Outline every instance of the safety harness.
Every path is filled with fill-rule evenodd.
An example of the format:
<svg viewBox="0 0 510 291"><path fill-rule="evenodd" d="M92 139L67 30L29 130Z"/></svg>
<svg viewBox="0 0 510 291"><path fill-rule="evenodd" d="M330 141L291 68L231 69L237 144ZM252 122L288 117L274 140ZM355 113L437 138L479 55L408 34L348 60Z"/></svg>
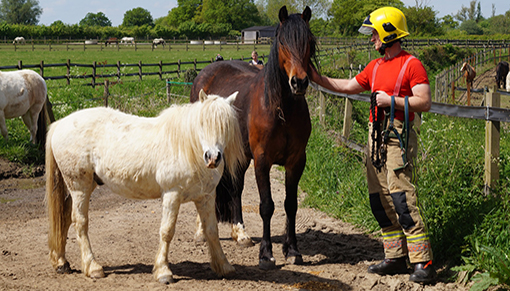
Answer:
<svg viewBox="0 0 510 291"><path fill-rule="evenodd" d="M379 110L377 117L375 113L377 91L371 94L371 109L373 121L372 136L372 142L371 161L375 168L380 172L386 162L387 152L386 147L390 138L398 138L403 162L403 166L393 169L394 171L403 169L408 165L407 158L407 154L409 134L409 113L408 96L405 96L404 114L405 116L401 135L394 126L395 108L395 96L399 96L403 78L408 64L415 56L410 56L403 65L398 76L391 99L391 108L387 108L383 111ZM380 59L374 66L371 86L373 92L374 90L374 85L377 69L382 59ZM384 119L382 129L380 123L383 118L382 113L384 111Z"/></svg>

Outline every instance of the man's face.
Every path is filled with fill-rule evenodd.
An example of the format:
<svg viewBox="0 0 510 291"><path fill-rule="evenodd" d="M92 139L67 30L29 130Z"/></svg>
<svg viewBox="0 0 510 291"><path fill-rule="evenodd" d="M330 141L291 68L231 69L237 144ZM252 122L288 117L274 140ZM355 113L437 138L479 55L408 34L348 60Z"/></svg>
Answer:
<svg viewBox="0 0 510 291"><path fill-rule="evenodd" d="M379 50L380 47L381 49L382 43L378 34L377 30L373 29L372 33L371 42L373 42L376 50Z"/></svg>

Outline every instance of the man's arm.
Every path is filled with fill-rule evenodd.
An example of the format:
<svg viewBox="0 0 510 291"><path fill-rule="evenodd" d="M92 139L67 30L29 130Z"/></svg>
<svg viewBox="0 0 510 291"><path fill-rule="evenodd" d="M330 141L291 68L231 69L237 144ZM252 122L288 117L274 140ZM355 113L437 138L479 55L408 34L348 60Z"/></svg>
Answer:
<svg viewBox="0 0 510 291"><path fill-rule="evenodd" d="M412 87L413 96L409 96L409 110L413 112L425 112L429 111L432 103L431 100L431 92L429 84L419 84ZM382 91L378 91L377 98L377 106L382 107L391 107L391 96ZM404 110L405 102L404 98L395 98L395 109L403 111Z"/></svg>

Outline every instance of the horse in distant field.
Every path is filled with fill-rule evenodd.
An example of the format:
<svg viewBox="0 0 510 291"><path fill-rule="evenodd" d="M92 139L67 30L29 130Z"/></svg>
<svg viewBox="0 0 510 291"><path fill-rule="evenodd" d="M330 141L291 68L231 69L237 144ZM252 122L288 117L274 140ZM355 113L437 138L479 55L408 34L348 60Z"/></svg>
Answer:
<svg viewBox="0 0 510 291"><path fill-rule="evenodd" d="M105 46L108 46L109 44L111 45L113 44L118 45L118 39L115 37L112 37L108 38L105 42Z"/></svg>
<svg viewBox="0 0 510 291"><path fill-rule="evenodd" d="M506 91L509 92L510 92L510 72L509 72L506 77Z"/></svg>
<svg viewBox="0 0 510 291"><path fill-rule="evenodd" d="M244 158L242 139L235 109L232 105L236 98L237 92L225 98L200 92L200 102L179 106L175 105L161 112L158 117L148 118L129 115L110 108L93 108L77 111L51 125L48 134L46 146L46 197L49 219L49 229L48 240L50 261L58 273L71 273L70 265L65 256L66 239L70 225L74 225L80 247L83 274L92 278L100 278L105 276L103 268L95 259L91 249L88 233L88 213L90 196L97 185L105 185L113 192L128 198L139 199L162 199L163 211L160 229L160 242L153 270L154 278L163 284L173 282L167 255L170 243L174 234L180 204L193 201L202 220L203 230L206 235L211 259L211 267L219 276L225 276L236 271L226 259L219 241L217 221L215 214L215 190L225 169L234 174Z"/></svg>
<svg viewBox="0 0 510 291"><path fill-rule="evenodd" d="M129 44L133 44L134 46L135 42L134 37L123 37L120 42L121 44L125 44L125 45Z"/></svg>
<svg viewBox="0 0 510 291"><path fill-rule="evenodd" d="M502 61L497 64L496 69L496 82L498 89L506 89L506 85L507 83L506 79L510 69L509 67L509 63L504 61Z"/></svg>
<svg viewBox="0 0 510 291"><path fill-rule="evenodd" d="M164 48L165 45L166 44L164 39L162 38L155 38L153 41L153 47L157 47L159 45L163 45Z"/></svg>
<svg viewBox="0 0 510 291"><path fill-rule="evenodd" d="M30 131L30 139L34 144L38 142L43 144L46 134L46 116L43 108L47 97L47 87L44 79L36 72L28 70L22 70L6 72L0 72L0 130L4 138L8 140L8 133L6 123L6 119L11 119L21 116L24 123Z"/></svg>
<svg viewBox="0 0 510 291"><path fill-rule="evenodd" d="M469 83L472 89L473 85L473 82L476 76L476 72L474 68L469 64L466 62L464 62L460 70L461 72L465 72L464 73L463 75L466 80L466 83Z"/></svg>
<svg viewBox="0 0 510 291"><path fill-rule="evenodd" d="M13 42L13 44L24 44L22 45L26 44L25 38L23 37L16 37Z"/></svg>
<svg viewBox="0 0 510 291"><path fill-rule="evenodd" d="M316 39L308 27L312 12L307 6L302 14L288 14L285 5L279 11L279 24L275 33L275 40L271 48L268 63L262 69L239 60L215 62L202 69L194 81L190 96L192 102L198 100L199 92L202 88L209 94L228 95L235 91L240 91L234 104L240 111L240 122L245 150L245 157L240 173L225 172L224 176L217 188L217 215L221 221L232 222L232 237L240 246L252 246L253 242L244 229L241 198L245 173L249 166L250 160L254 160L255 173L260 199L260 214L263 221L263 233L259 255L259 269L274 269L276 265L272 250L270 225L275 206L271 196L270 171L273 164L285 166L285 187L286 191L285 208L287 219L282 250L288 263L299 264L303 262L302 256L298 251L295 227L298 204L297 199L298 184L306 164L306 147L311 131L311 122L305 95L308 85L307 71L312 60L316 63ZM200 241L202 237L199 227L195 238ZM237 174L238 179L232 183L231 174Z"/></svg>

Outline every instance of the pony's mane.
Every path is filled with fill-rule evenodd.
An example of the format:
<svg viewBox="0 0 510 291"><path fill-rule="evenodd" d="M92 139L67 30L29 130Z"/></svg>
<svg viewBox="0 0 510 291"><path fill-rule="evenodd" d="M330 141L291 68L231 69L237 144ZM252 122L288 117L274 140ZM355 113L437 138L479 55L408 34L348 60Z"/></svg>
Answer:
<svg viewBox="0 0 510 291"><path fill-rule="evenodd" d="M279 50L280 46L284 46L295 59L302 59L306 54L306 50L309 45L310 59L317 68L318 63L317 60L317 45L315 36L312 33L307 23L301 18L301 14L291 14L284 22L279 24L275 33L275 40L270 51L268 62L265 67L266 72L265 77L265 98L266 106L273 110L280 105L282 97L290 95L291 90L288 84L288 78L285 72L280 68L279 61Z"/></svg>
<svg viewBox="0 0 510 291"><path fill-rule="evenodd" d="M171 143L181 157L187 160L193 171L201 172L200 176L208 169L204 167L203 148L201 142L201 136L204 140L211 141L215 141L224 146L224 155L225 169L232 173L236 173L241 161L244 157L244 151L241 133L235 108L226 102L224 98L217 96L210 96L203 102L198 101L194 103L182 105L173 105L169 108L161 112L157 119L163 132L157 135L169 139L161 144Z"/></svg>

